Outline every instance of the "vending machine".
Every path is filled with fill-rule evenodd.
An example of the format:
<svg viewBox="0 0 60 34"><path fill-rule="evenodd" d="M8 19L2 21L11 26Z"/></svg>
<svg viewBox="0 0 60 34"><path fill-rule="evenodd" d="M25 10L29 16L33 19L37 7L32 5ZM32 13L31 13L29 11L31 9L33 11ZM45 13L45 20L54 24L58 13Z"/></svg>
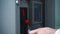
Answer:
<svg viewBox="0 0 60 34"><path fill-rule="evenodd" d="M19 5L20 15L20 34L28 34L28 31L32 30L42 27L46 26L45 25L45 12L44 14L45 10L44 6L45 8L44 1L40 0L28 0L30 1L26 0L19 0L18 2L20 3L16 5Z"/></svg>
<svg viewBox="0 0 60 34"><path fill-rule="evenodd" d="M28 28L29 20L27 16L28 14L28 5L26 0L21 0L20 3L20 34L28 34Z"/></svg>

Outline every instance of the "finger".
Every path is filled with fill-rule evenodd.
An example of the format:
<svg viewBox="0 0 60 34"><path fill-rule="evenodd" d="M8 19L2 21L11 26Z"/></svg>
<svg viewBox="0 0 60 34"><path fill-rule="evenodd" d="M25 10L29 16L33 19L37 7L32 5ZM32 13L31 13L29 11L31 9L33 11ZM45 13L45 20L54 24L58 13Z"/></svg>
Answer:
<svg viewBox="0 0 60 34"><path fill-rule="evenodd" d="M29 32L29 34L33 34L37 33L37 30L33 30Z"/></svg>
<svg viewBox="0 0 60 34"><path fill-rule="evenodd" d="M40 28L38 29L36 29L29 32L29 34L36 34L37 32Z"/></svg>

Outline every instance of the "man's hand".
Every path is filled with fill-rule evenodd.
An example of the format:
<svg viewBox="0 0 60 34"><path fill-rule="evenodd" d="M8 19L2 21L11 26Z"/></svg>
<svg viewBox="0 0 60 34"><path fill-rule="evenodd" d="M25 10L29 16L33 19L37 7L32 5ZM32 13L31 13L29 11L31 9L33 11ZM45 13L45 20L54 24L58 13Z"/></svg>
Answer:
<svg viewBox="0 0 60 34"><path fill-rule="evenodd" d="M29 34L55 34L56 30L52 28L46 27L44 28L39 28L35 30L30 31Z"/></svg>

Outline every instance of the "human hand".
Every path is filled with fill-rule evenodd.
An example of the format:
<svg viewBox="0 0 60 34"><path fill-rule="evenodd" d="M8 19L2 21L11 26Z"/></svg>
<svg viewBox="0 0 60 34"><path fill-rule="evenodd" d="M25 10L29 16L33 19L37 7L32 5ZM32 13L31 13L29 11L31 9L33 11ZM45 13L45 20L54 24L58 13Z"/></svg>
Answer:
<svg viewBox="0 0 60 34"><path fill-rule="evenodd" d="M29 34L55 34L56 30L56 29L51 28L47 27L43 27L45 28L40 28L30 31Z"/></svg>

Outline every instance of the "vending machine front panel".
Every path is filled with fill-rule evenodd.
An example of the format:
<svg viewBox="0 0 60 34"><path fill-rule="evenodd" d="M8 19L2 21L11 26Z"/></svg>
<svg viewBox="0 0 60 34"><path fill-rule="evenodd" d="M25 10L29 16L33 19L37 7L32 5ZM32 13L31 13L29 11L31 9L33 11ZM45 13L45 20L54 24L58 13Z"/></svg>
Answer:
<svg viewBox="0 0 60 34"><path fill-rule="evenodd" d="M20 7L20 34L28 34L28 28L29 20L27 18L27 8L25 7Z"/></svg>

